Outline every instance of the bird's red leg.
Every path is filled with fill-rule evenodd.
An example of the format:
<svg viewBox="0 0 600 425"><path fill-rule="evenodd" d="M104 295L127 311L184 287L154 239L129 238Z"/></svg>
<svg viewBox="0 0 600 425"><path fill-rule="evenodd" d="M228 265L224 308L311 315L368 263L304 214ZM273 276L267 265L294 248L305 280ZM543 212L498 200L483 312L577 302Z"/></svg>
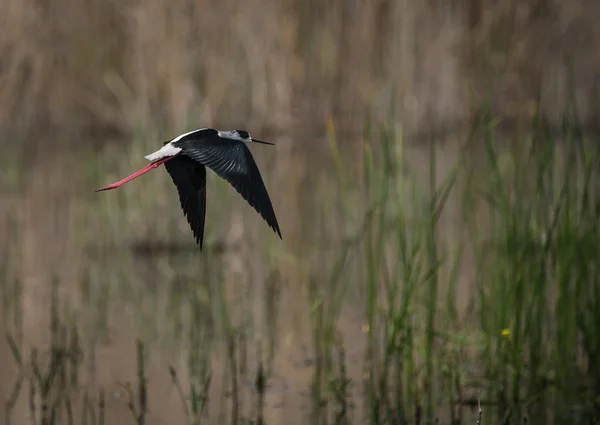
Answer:
<svg viewBox="0 0 600 425"><path fill-rule="evenodd" d="M117 188L126 183L148 172L171 159L175 156L169 156L156 161L148 165L140 170L121 180L112 184L103 187L96 190L96 192L100 191L109 190Z"/></svg>

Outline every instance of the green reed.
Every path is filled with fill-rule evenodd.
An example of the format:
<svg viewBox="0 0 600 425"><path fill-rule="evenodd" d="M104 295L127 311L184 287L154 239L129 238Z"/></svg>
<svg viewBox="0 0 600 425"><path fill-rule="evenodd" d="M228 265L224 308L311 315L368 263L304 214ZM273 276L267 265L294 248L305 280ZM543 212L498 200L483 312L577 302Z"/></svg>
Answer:
<svg viewBox="0 0 600 425"><path fill-rule="evenodd" d="M559 387L563 403L575 402L574 393L581 393L583 379L597 359L596 345L581 344L585 336L597 338L597 327L588 325L598 322L598 275L594 265L598 259L598 221L600 210L596 182L599 158L597 145L585 141L570 125L562 128L562 138L544 128L536 128L535 121L531 126L531 134L518 139L518 148L501 152L492 125L485 128L483 138L489 173L489 186L470 188L480 192L487 206L489 230L485 246L478 254L478 298L481 326L487 341L485 353L486 377L496 384L494 392L504 408L517 414L523 403L534 403L548 387Z"/></svg>

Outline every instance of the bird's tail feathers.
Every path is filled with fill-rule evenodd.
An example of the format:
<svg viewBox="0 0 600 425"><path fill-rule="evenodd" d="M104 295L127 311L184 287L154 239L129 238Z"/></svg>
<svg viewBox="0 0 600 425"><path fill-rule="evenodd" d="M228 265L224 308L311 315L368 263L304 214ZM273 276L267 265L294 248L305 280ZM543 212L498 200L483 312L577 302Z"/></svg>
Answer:
<svg viewBox="0 0 600 425"><path fill-rule="evenodd" d="M152 161L156 161L169 156L174 156L180 153L182 149L174 146L170 143L165 145L157 151L145 156L145 159Z"/></svg>

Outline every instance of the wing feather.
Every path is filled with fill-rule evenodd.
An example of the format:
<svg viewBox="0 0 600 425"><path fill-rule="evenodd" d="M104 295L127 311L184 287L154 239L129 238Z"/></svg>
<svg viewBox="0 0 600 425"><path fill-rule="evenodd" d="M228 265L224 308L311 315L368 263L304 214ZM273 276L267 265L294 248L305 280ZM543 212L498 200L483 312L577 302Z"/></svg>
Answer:
<svg viewBox="0 0 600 425"><path fill-rule="evenodd" d="M250 151L244 142L221 138L217 138L181 144L182 150L181 154L186 156L210 168L218 175L230 183L236 190L262 217L273 230L282 238L281 233L271 201L258 168Z"/></svg>
<svg viewBox="0 0 600 425"><path fill-rule="evenodd" d="M202 251L205 221L206 205L206 171L205 166L187 157L180 155L164 163L164 164L174 183L177 188L182 209L192 230L194 236Z"/></svg>

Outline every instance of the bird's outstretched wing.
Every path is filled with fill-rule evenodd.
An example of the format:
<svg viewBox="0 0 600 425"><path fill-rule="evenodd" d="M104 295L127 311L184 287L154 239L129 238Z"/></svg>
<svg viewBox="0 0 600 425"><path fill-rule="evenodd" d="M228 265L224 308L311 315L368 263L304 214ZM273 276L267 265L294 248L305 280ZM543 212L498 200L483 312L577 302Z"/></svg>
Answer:
<svg viewBox="0 0 600 425"><path fill-rule="evenodd" d="M205 166L187 157L179 155L164 163L167 170L177 188L182 208L196 240L202 251L205 220L206 204L206 171Z"/></svg>
<svg viewBox="0 0 600 425"><path fill-rule="evenodd" d="M237 191L263 218L272 229L282 238L280 229L266 188L264 184L259 170L250 151L244 142L220 138L213 140L203 140L197 143L188 143L182 146L182 154L187 156L210 168L218 175L230 183Z"/></svg>

